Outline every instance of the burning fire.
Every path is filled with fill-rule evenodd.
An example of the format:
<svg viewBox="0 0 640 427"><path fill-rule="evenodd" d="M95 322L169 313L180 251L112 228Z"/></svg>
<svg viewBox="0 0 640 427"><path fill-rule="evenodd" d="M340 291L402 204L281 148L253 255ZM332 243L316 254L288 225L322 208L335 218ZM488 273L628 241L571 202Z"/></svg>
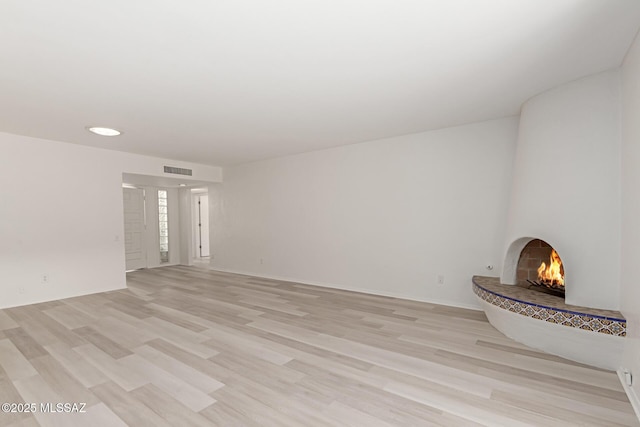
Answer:
<svg viewBox="0 0 640 427"><path fill-rule="evenodd" d="M537 271L538 273L538 279L542 281L542 283L548 284L560 287L564 287L564 280L563 273L562 262L559 256L556 251L552 249L550 257L550 265L548 266L543 261Z"/></svg>

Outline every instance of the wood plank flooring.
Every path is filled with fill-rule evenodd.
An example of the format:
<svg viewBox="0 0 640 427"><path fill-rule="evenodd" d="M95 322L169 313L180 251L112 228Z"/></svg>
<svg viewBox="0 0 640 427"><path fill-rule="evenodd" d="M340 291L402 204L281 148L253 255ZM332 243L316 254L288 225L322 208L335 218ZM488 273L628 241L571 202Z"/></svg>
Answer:
<svg viewBox="0 0 640 427"><path fill-rule="evenodd" d="M0 402L37 403L37 413L0 413L0 426L285 426L640 426L615 373L592 368L530 349L507 338L490 326L482 312L217 272L191 267L176 266L128 273L128 289L22 307L0 310ZM41 413L40 403L86 403L85 413Z"/></svg>

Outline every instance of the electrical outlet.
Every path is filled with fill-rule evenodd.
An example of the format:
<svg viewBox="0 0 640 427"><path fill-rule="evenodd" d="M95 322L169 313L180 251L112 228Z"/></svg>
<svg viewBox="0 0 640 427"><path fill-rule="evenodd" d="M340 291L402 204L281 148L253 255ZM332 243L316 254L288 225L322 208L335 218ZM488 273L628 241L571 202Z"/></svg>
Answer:
<svg viewBox="0 0 640 427"><path fill-rule="evenodd" d="M445 279L444 275L438 275L437 278L437 284L440 285L444 285Z"/></svg>
<svg viewBox="0 0 640 427"><path fill-rule="evenodd" d="M47 284L49 282L49 278L46 274L42 276L42 283Z"/></svg>
<svg viewBox="0 0 640 427"><path fill-rule="evenodd" d="M19 286L18 291L19 294L25 294L26 292L26 290L24 286Z"/></svg>
<svg viewBox="0 0 640 427"><path fill-rule="evenodd" d="M260 264L264 264L264 259L262 258L259 259Z"/></svg>

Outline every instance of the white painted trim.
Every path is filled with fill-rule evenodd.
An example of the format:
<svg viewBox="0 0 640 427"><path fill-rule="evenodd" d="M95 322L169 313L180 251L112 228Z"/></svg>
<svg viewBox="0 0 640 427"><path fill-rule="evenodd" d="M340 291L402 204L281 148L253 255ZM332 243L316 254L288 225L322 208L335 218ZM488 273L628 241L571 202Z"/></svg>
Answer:
<svg viewBox="0 0 640 427"><path fill-rule="evenodd" d="M125 286L119 286L107 288L100 290L94 290L87 292L83 291L77 292L75 290L71 291L60 292L57 297L53 299L49 297L37 298L32 299L27 302L21 302L17 304L7 305L0 305L0 310L6 309L26 306L43 303L74 298L97 294L102 294L102 293L128 289L125 282Z"/></svg>
<svg viewBox="0 0 640 427"><path fill-rule="evenodd" d="M458 303L450 301L422 298L418 298L399 293L381 291L362 288L343 286L328 283L314 282L287 277L266 275L262 274L239 271L216 268L209 266L209 270L221 272L237 274L261 278L298 283L305 285L342 290L380 296L390 297L404 300L429 303L439 305L481 311L482 309L475 305Z"/></svg>
<svg viewBox="0 0 640 427"><path fill-rule="evenodd" d="M168 262L166 263L162 263L158 265L150 266L138 269L130 270L126 270L125 273L128 273L143 270L160 268L164 267L175 266L183 266L185 265L178 262Z"/></svg>
<svg viewBox="0 0 640 427"><path fill-rule="evenodd" d="M640 422L640 400L634 388L626 384L625 373L626 369L620 367L616 372L625 392L628 397L631 404L638 419Z"/></svg>
<svg viewBox="0 0 640 427"><path fill-rule="evenodd" d="M171 261L169 262L161 263L161 264L148 267L146 268L148 269L152 269L164 267L175 266L177 266L184 265L179 262L171 262Z"/></svg>

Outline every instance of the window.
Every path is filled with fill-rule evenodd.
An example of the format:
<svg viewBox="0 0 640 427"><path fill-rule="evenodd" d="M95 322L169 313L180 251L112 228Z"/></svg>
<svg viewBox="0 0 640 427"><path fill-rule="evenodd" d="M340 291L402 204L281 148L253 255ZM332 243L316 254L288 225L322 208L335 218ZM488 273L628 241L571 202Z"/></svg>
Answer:
<svg viewBox="0 0 640 427"><path fill-rule="evenodd" d="M169 262L169 245L168 222L168 215L167 192L166 190L158 190L158 200L159 222L159 237L160 261L163 263Z"/></svg>

